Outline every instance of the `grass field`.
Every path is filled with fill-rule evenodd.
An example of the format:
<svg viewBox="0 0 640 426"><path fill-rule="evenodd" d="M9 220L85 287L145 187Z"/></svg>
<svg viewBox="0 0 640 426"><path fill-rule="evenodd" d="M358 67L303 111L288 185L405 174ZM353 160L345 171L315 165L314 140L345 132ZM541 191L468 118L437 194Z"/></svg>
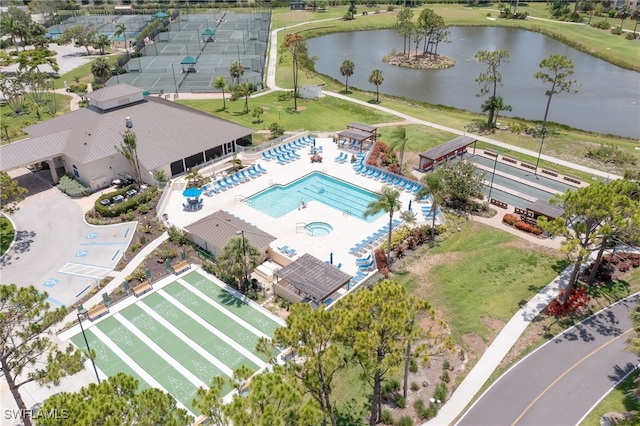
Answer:
<svg viewBox="0 0 640 426"><path fill-rule="evenodd" d="M27 100L24 107L25 113L16 116L10 108L4 103L0 103L0 120L3 126L7 124L7 131L11 142L18 140L23 139L27 136L21 129L28 126L36 123L40 121L45 121L56 116L64 115L70 111L70 97L62 94L55 94L58 101L58 111L55 115L51 115L45 107L40 107L39 110L41 118L39 120L35 108L34 110L31 101ZM0 144L6 144L7 142L5 131L3 127L0 138L1 140Z"/></svg>
<svg viewBox="0 0 640 426"><path fill-rule="evenodd" d="M77 68L54 79L54 87L57 89L64 88L64 82L66 81L69 85L74 83L77 77L80 81L78 82L89 83L93 82L94 78L93 74L91 72L91 67L92 61ZM116 66L117 60L117 55L111 55L107 56L103 56L112 67Z"/></svg>
<svg viewBox="0 0 640 426"><path fill-rule="evenodd" d="M12 224L10 220L3 216L0 216L0 255L4 254L7 250L11 244L13 240L15 231Z"/></svg>
<svg viewBox="0 0 640 426"><path fill-rule="evenodd" d="M455 342L461 344L463 335L474 332L488 342L497 330L492 325L494 321L504 324L534 295L551 281L567 265L560 257L525 243L510 234L473 222L461 222L461 231L453 233L439 245L427 251L423 258L431 258L432 265L428 267L418 266L419 261L410 261L399 267L400 273L395 274L393 278L404 284L418 296L429 300L438 314L449 326Z"/></svg>
<svg viewBox="0 0 640 426"><path fill-rule="evenodd" d="M270 123L277 122L287 130L297 129L331 131L344 130L347 123L354 121L369 123L381 123L397 121L395 116L350 103L346 103L331 97L324 97L317 100L298 99L298 111L293 111L293 100L279 101L280 93L269 93L249 100L249 113L244 113L244 98L230 103L227 99L227 109L223 111L223 103L222 99L210 100L180 100L179 103L192 107L258 130L268 130ZM259 106L263 108L264 113L260 118L262 123L255 123L256 119L251 112L254 108Z"/></svg>

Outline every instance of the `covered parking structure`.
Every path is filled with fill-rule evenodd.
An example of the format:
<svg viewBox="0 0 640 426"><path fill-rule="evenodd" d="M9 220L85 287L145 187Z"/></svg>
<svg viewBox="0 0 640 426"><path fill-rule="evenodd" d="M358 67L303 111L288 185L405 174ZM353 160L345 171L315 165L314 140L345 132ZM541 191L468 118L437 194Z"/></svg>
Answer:
<svg viewBox="0 0 640 426"><path fill-rule="evenodd" d="M292 303L303 302L308 302L315 306L332 301L330 296L349 283L351 276L334 266L330 265L307 253L275 272L276 281L273 285L275 294Z"/></svg>
<svg viewBox="0 0 640 426"><path fill-rule="evenodd" d="M419 171L424 172L432 170L437 164L462 155L466 152L468 146L478 141L470 136L460 136L456 138L420 154Z"/></svg>

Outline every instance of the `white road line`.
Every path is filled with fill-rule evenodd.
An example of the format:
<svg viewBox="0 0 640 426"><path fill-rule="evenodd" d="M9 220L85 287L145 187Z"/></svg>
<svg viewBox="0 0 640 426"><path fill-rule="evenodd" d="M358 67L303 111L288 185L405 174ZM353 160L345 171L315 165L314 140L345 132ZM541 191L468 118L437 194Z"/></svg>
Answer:
<svg viewBox="0 0 640 426"><path fill-rule="evenodd" d="M140 365L131 358L110 339L106 334L96 327L93 327L91 330L98 338L126 364L131 368L148 384L152 387L157 388L165 392L171 394L166 389L149 374L145 370L140 367ZM189 413L194 414L189 409L176 399L176 402L179 407L185 409Z"/></svg>
<svg viewBox="0 0 640 426"><path fill-rule="evenodd" d="M161 357L171 366L194 385L200 387L208 388L208 385L188 370L177 360L154 342L146 335L139 330L136 326L124 317L123 317L121 313L117 313L112 316L114 318L126 327L127 331L131 332L145 344L155 353Z"/></svg>
<svg viewBox="0 0 640 426"><path fill-rule="evenodd" d="M196 315L180 302L167 293L163 290L158 290L157 294L159 294L202 326L215 335L224 341L230 346L257 365L262 368L266 363L242 346L211 325L202 318Z"/></svg>
<svg viewBox="0 0 640 426"><path fill-rule="evenodd" d="M233 376L233 370L216 358L194 341L154 311L147 305L143 303L139 303L137 306L144 310L147 314L167 329L186 344L188 346L206 359L229 377Z"/></svg>
<svg viewBox="0 0 640 426"><path fill-rule="evenodd" d="M181 279L179 279L180 284L184 286L184 288L192 292L201 298L206 302L228 317L233 321L241 325L246 329L252 333L259 337L264 337L270 340L271 337L262 332L222 306L218 303L211 299L211 297L204 293L199 290L192 285Z"/></svg>

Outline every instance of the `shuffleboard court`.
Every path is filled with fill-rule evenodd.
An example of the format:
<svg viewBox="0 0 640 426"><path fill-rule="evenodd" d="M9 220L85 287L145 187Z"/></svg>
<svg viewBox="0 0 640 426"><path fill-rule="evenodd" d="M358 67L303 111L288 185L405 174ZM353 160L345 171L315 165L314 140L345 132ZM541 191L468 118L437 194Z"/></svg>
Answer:
<svg viewBox="0 0 640 426"><path fill-rule="evenodd" d="M284 325L283 321L257 305L242 300L216 278L197 269L178 279L172 276L154 284L153 291L137 299L132 297L113 309L111 314L92 323L85 321L85 331L89 345L96 353L95 364L103 375L110 376L123 372L132 376L140 382L140 389L155 387L172 394L181 406L195 415L199 414L192 404L198 387L208 387L213 377L222 377L227 383L233 375L233 371L244 365L255 372L267 366L269 359L255 349L260 337L272 338L275 329ZM70 341L83 350L86 346L79 329L69 330ZM225 383L224 394L232 392L231 386Z"/></svg>

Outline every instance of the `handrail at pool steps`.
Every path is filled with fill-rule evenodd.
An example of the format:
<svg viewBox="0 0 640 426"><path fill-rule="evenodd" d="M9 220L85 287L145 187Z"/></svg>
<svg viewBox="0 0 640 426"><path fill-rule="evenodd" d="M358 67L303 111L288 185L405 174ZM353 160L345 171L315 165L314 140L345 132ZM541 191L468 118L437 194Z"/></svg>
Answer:
<svg viewBox="0 0 640 426"><path fill-rule="evenodd" d="M253 200L252 200L247 197L239 194L235 196L235 204L244 203L246 203L251 206Z"/></svg>

